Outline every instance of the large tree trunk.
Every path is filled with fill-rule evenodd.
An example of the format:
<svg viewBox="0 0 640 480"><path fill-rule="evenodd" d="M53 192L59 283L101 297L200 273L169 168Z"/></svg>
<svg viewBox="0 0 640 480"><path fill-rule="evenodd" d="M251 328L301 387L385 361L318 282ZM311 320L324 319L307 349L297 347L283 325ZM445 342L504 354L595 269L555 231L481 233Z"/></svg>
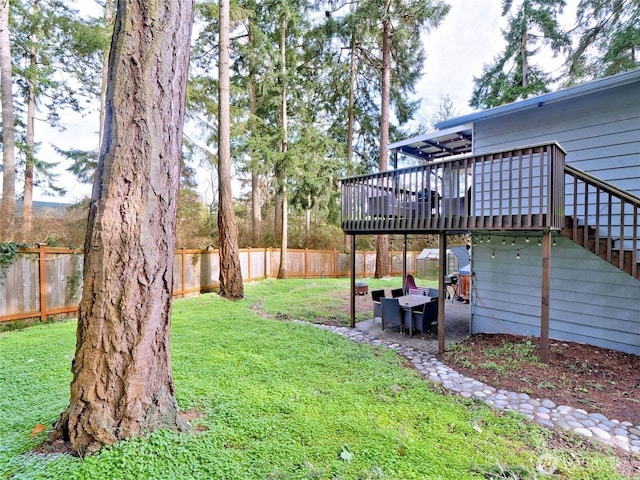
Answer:
<svg viewBox="0 0 640 480"><path fill-rule="evenodd" d="M282 211L282 196L279 191L280 187L280 181L277 171L274 174L275 179L274 180L276 185L275 188L275 193L273 197L274 205L274 238L276 242L281 243L282 227L282 220L283 216Z"/></svg>
<svg viewBox="0 0 640 480"><path fill-rule="evenodd" d="M218 113L218 176L219 194L218 217L220 264L219 280L220 284L220 296L227 298L243 298L244 294L237 238L237 228L233 205L231 182L230 122L230 83L229 60L229 0L219 0L219 19L220 25L219 38L219 90Z"/></svg>
<svg viewBox="0 0 640 480"><path fill-rule="evenodd" d="M522 88L528 86L528 69L527 46L527 32L528 28L527 21L527 14L526 5L523 5L523 22L525 26L522 34L520 47L522 60L521 71L522 78L521 83Z"/></svg>
<svg viewBox="0 0 640 480"><path fill-rule="evenodd" d="M70 403L56 425L53 437L69 440L72 450L81 455L93 453L105 445L158 428L183 429L185 424L179 420L170 365L169 338L177 201L178 197L183 121L193 9L193 0L119 0L109 62L105 127L91 203L85 249L84 284L80 306Z"/></svg>
<svg viewBox="0 0 640 480"><path fill-rule="evenodd" d="M280 54L282 83L281 100L281 111L280 117L282 133L282 139L280 145L280 152L282 157L280 161L282 165L277 174L281 187L281 231L280 254L280 264L277 279L285 279L287 275L288 227L288 202L287 181L284 157L288 149L288 126L287 103L287 88L286 77L287 73L286 60L286 39L287 21L283 18L280 30Z"/></svg>
<svg viewBox="0 0 640 480"><path fill-rule="evenodd" d="M355 100L356 78L356 44L355 33L352 33L351 39L350 62L349 96L348 101L348 119L347 142L347 161L350 162L353 160L353 149L354 151L353 142L354 133L355 111Z"/></svg>
<svg viewBox="0 0 640 480"><path fill-rule="evenodd" d="M104 131L105 117L106 93L108 78L109 56L109 52L105 50L102 60L101 84L100 101L99 124L99 141L98 145L102 145ZM112 25L113 19L113 0L105 0L105 4L103 16L104 24L108 27Z"/></svg>
<svg viewBox="0 0 640 480"><path fill-rule="evenodd" d="M389 142L389 124L391 77L391 23L387 20L383 22L382 39L382 80L381 103L380 146L379 171L386 171L388 168L388 157L387 146ZM389 242L388 235L381 235L377 236L375 278L387 277L390 273Z"/></svg>
<svg viewBox="0 0 640 480"><path fill-rule="evenodd" d="M15 232L15 155L14 132L14 122L11 62L9 26L9 0L0 0L0 97L2 105L2 139L3 161L3 189L2 200L0 204L0 240L13 240Z"/></svg>
<svg viewBox="0 0 640 480"><path fill-rule="evenodd" d="M33 207L33 186L35 154L35 118L36 96L36 89L34 77L37 66L37 53L36 49L37 39L36 35L32 33L30 38L31 44L29 55L29 62L32 73L28 80L27 122L26 129L26 153L25 172L21 230L23 240L29 242L31 238ZM39 1L35 0L32 7L34 16L37 15Z"/></svg>
<svg viewBox="0 0 640 480"><path fill-rule="evenodd" d="M252 190L251 194L252 216L252 247L260 247L262 244L262 223L261 200L261 187L260 176L256 171L252 171L251 176L251 182Z"/></svg>
<svg viewBox="0 0 640 480"><path fill-rule="evenodd" d="M262 245L262 213L261 206L262 200L260 180L260 176L256 163L256 152L252 152L252 159L254 163L251 173L251 184L252 188L251 195L252 223L252 247L258 247ZM257 114L256 71L254 56L250 56L249 63L249 101L251 134L254 134L257 127L255 120ZM254 26L250 23L248 29L248 40L251 46L254 41L254 37L252 33Z"/></svg>

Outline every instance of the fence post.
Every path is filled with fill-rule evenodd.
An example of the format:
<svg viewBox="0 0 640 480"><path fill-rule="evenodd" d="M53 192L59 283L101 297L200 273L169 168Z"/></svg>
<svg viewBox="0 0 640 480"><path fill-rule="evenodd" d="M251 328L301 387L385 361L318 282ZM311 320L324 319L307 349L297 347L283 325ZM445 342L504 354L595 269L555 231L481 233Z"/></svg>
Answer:
<svg viewBox="0 0 640 480"><path fill-rule="evenodd" d="M337 272L338 255L337 250L334 249L333 264L333 277L336 278L338 277Z"/></svg>
<svg viewBox="0 0 640 480"><path fill-rule="evenodd" d="M39 291L40 313L40 317L41 321L46 321L46 263L45 265L46 257L46 253L45 251L46 243L39 243Z"/></svg>
<svg viewBox="0 0 640 480"><path fill-rule="evenodd" d="M304 278L308 278L308 250L309 249L305 248L304 257Z"/></svg>

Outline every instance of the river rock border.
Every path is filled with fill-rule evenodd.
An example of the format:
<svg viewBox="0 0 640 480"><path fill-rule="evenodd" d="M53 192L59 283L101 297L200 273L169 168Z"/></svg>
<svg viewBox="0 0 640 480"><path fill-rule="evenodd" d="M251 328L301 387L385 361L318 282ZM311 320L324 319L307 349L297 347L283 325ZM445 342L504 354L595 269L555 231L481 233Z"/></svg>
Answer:
<svg viewBox="0 0 640 480"><path fill-rule="evenodd" d="M473 379L462 375L438 361L432 354L420 351L412 347L405 346L396 341L382 340L357 330L345 327L325 325L317 325L320 327L341 335L355 342L388 347L409 360L424 378L438 384L464 397L478 399L497 409L516 411L529 419L545 426L570 430L578 434L595 439L607 444L635 454L640 453L640 425L635 426L631 423L610 419L599 413L592 413L565 405L556 405L553 401L546 399L534 399L525 393L519 393L500 390Z"/></svg>

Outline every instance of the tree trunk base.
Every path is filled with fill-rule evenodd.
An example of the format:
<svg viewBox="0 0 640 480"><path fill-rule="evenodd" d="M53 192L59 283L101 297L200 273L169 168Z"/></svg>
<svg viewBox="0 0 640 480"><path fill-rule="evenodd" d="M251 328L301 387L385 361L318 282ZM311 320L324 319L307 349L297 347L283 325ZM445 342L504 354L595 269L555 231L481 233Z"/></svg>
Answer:
<svg viewBox="0 0 640 480"><path fill-rule="evenodd" d="M119 421L115 418L108 427L101 419L101 415L82 401L78 401L76 406L69 406L60 416L54 427L51 438L51 442L62 440L67 444L73 455L84 457L97 452L103 447L139 435L144 435L156 429L168 430L174 432L188 433L191 429L190 425L179 417L177 403L173 397L168 398L166 394L161 403L150 405L144 418L140 419L123 418Z"/></svg>

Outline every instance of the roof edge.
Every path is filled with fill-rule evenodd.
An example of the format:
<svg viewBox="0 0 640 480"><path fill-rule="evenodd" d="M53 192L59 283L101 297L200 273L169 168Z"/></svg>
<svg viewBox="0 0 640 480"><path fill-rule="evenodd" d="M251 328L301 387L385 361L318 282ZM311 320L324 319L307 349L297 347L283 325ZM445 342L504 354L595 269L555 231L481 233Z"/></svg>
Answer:
<svg viewBox="0 0 640 480"><path fill-rule="evenodd" d="M438 130L419 135L388 144L387 147L388 150L392 150L418 142L422 141L429 140L451 134L459 133L462 130L467 130L472 129L473 125L471 124L466 125L466 124L457 125L444 130Z"/></svg>
<svg viewBox="0 0 640 480"><path fill-rule="evenodd" d="M460 125L514 113L530 109L539 108L546 104L553 103L592 94L636 82L640 82L640 68L599 79L564 89L492 108L475 112L455 118L441 122L434 126L438 129L449 129Z"/></svg>

